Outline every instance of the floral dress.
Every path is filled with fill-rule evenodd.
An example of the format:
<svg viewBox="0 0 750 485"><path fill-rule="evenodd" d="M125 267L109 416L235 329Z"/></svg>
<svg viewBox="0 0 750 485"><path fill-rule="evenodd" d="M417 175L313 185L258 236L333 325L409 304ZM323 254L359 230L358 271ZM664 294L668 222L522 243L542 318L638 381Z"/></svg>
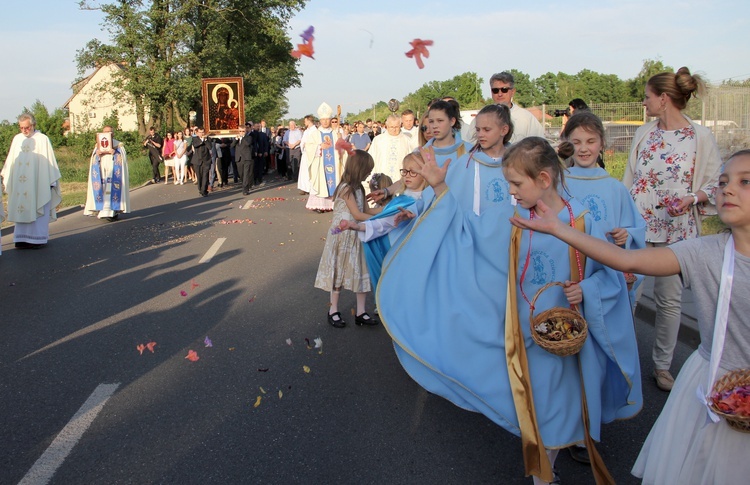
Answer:
<svg viewBox="0 0 750 485"><path fill-rule="evenodd" d="M656 127L638 147L637 157L638 163L630 193L635 203L646 222L646 241L654 243L670 243L699 236L693 211L688 211L682 215L673 217L668 214L668 208L690 193L694 174L697 148L696 133L691 125L681 129L672 131L663 130Z"/></svg>
<svg viewBox="0 0 750 485"><path fill-rule="evenodd" d="M326 240L315 281L315 287L328 291L344 289L356 292L371 292L371 283L363 248L357 232L353 230L346 230L334 233L343 219L355 221L343 198L338 195L333 204L333 216L330 229L326 236ZM360 191L354 191L357 205L360 211L364 211L364 194ZM340 192L348 184L341 184Z"/></svg>

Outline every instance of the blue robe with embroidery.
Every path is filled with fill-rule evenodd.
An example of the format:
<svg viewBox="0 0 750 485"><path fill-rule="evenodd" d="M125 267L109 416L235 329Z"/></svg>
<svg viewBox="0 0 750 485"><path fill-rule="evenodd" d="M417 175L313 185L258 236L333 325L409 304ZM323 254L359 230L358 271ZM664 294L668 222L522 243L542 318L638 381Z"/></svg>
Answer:
<svg viewBox="0 0 750 485"><path fill-rule="evenodd" d="M428 391L446 398L461 408L480 412L514 434L520 434L508 376L505 352L505 313L511 227L508 220L515 209L509 204L490 204L478 215L465 211L466 203L455 197L450 184L449 189L435 201L400 245L393 248L386 258L376 297L381 319L393 340L397 355L407 373ZM633 324L622 275L588 259L581 285L585 296L582 310L589 324L589 337L580 354L584 371L592 437L599 440L601 423L632 416L638 412L642 404L639 363ZM530 377L541 435L547 448L562 447L585 439L581 417L580 381L576 356L558 357L538 347L529 335L529 307L518 291L518 307L526 345ZM570 278L570 263L567 245L551 236L535 233L524 290L530 299L541 286L551 281L564 281ZM560 288L543 293L537 303L538 312L553 306L568 306ZM528 249L528 231L524 231L521 247L518 275L522 271ZM585 215L587 232L598 237L604 236L591 218ZM579 216L585 209L575 201L571 201L574 213ZM569 213L565 208L559 216L568 223Z"/></svg>
<svg viewBox="0 0 750 485"><path fill-rule="evenodd" d="M645 247L645 221L639 212L627 188L619 181L611 177L607 171L600 167L584 168L571 166L565 176L565 181L570 195L587 207L592 217L605 233L619 227L627 230L629 236L624 248L629 249L641 249ZM636 290L643 280L643 275L637 275L637 279L628 294L634 311L636 300Z"/></svg>
<svg viewBox="0 0 750 485"><path fill-rule="evenodd" d="M504 176L502 169L502 160L497 161L480 151L472 153L466 153L451 164L446 175L446 183L451 189L455 197L461 204L462 209L467 213L474 211L476 202L479 202L479 215L490 206L497 205L510 206L512 197L509 192L509 185ZM479 185L475 184L478 171Z"/></svg>

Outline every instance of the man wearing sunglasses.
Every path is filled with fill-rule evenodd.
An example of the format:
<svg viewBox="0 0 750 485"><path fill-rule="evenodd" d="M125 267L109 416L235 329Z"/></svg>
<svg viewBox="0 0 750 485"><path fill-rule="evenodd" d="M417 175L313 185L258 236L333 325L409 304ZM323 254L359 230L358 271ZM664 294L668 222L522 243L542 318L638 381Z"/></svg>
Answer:
<svg viewBox="0 0 750 485"><path fill-rule="evenodd" d="M513 123L513 134L509 142L512 144L524 138L532 136L544 137L544 129L537 119L527 110L513 103L513 97L516 91L514 84L514 78L512 74L504 71L504 72L493 74L490 80L490 84L493 102L497 104L504 104L510 107L511 115L511 119ZM475 118L474 118L469 129L470 139L470 143L476 143L476 139Z"/></svg>

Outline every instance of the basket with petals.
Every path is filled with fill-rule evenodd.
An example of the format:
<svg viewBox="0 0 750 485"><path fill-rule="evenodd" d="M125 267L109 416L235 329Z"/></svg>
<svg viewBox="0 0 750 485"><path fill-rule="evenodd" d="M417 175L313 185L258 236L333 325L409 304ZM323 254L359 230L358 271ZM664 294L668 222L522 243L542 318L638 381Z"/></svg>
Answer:
<svg viewBox="0 0 750 485"><path fill-rule="evenodd" d="M709 398L709 405L714 412L725 419L730 427L741 432L750 433L750 369L741 369L728 372L715 382L712 393Z"/></svg>
<svg viewBox="0 0 750 485"><path fill-rule="evenodd" d="M533 311L537 298L546 290L554 286L565 287L561 282L551 282L539 289L532 300L530 317L531 329L531 335L536 344L551 353L560 356L574 355L580 351L587 337L587 323L579 312L570 308L558 307L551 308L535 316Z"/></svg>

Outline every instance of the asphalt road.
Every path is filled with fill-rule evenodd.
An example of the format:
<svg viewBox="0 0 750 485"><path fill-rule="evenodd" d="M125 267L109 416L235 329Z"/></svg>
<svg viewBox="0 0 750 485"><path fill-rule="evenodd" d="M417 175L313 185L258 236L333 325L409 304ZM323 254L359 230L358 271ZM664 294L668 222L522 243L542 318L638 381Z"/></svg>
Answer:
<svg viewBox="0 0 750 485"><path fill-rule="evenodd" d="M131 199L135 212L112 224L71 211L52 224L49 246L39 251L14 250L11 235L4 235L0 269L0 484L37 483L50 474L52 484L188 483L497 484L532 483L523 474L520 440L480 415L465 411L421 389L403 372L383 327L333 329L326 322L328 294L312 287L331 215L307 212L297 189L278 180L244 198L238 185L200 198L194 185L150 185L133 191ZM638 483L629 472L645 437L668 396L654 386L649 358L654 328L639 319L636 324L641 349L645 407L635 419L606 425L599 450L617 483ZM557 462L564 484L592 484L591 471L562 452ZM342 314L352 323L353 294L342 293ZM679 342L675 359L676 371L693 349ZM156 341L153 354L136 346ZM197 352L198 361L185 359L191 349ZM316 337L322 341L322 349L314 348Z"/></svg>

